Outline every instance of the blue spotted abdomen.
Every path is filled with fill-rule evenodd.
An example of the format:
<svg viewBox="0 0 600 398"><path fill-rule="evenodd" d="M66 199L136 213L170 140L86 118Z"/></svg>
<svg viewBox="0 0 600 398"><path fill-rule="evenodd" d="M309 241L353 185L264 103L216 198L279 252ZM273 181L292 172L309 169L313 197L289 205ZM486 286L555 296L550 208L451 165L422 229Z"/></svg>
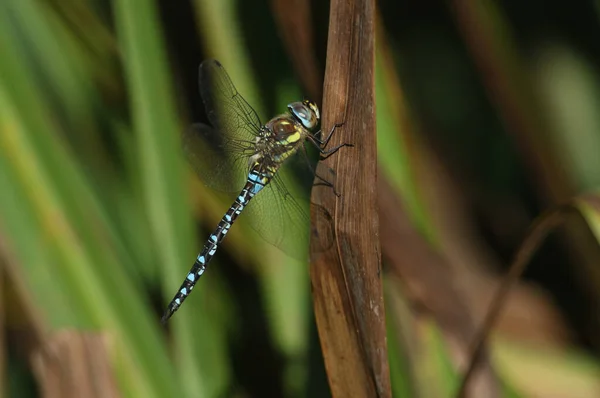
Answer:
<svg viewBox="0 0 600 398"><path fill-rule="evenodd" d="M270 180L272 173L259 171L259 165L254 165L249 174L248 179L246 184L232 205L222 218L214 232L210 235L202 250L198 255L192 267L188 273L178 292L170 303L160 322L166 322L181 305L192 290L197 281L204 273L208 264L217 251L218 246L229 230L234 222L241 213L252 197L259 193Z"/></svg>

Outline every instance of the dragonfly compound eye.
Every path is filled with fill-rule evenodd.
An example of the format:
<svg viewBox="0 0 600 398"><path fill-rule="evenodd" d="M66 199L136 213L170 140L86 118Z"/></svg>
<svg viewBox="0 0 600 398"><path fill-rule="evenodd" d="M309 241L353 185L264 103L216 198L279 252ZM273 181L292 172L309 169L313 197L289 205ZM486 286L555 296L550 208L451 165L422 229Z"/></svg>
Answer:
<svg viewBox="0 0 600 398"><path fill-rule="evenodd" d="M288 105L288 110L304 127L310 131L317 129L319 124L319 120L318 113L311 107L307 104L302 102L295 102Z"/></svg>

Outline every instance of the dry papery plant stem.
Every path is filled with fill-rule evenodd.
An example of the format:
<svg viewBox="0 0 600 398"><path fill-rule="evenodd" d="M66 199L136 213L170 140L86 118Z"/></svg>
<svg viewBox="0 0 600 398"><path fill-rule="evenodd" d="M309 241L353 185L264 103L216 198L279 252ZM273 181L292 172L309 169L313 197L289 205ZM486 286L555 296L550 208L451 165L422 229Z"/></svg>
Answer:
<svg viewBox="0 0 600 398"><path fill-rule="evenodd" d="M580 199L575 198L568 202L551 209L534 221L514 257L507 273L493 298L483 323L473 342L469 363L457 394L457 398L462 398L466 396L467 387L470 379L477 369L485 349L486 340L497 321L512 287L516 284L532 257L551 231L563 223L569 216L580 212L576 202Z"/></svg>
<svg viewBox="0 0 600 398"><path fill-rule="evenodd" d="M373 0L331 0L323 104L323 129L325 136L335 124L341 124L334 132L328 149L347 142L355 147L342 147L339 152L321 162L320 166L335 170L335 192L324 185L313 188L312 201L331 215L334 241L326 251L316 252L323 246L314 240L328 234L326 221L313 216L313 228L316 232L311 241L311 278L315 316L331 391L334 397L391 397L391 390L387 352L380 249L378 235L379 227L377 201L377 165L374 82L374 32L375 4Z"/></svg>

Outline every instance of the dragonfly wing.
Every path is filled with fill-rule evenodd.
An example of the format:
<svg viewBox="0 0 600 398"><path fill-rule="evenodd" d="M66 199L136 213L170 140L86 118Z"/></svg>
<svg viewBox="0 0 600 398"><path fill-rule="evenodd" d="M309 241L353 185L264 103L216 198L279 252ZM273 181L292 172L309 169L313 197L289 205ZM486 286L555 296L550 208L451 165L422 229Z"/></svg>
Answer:
<svg viewBox="0 0 600 398"><path fill-rule="evenodd" d="M223 137L210 126L203 124L194 124L185 131L182 138L182 149L188 161L204 184L216 190L224 192L238 192L246 182L248 172L247 155L243 156L248 150L252 151L252 146L248 144Z"/></svg>
<svg viewBox="0 0 600 398"><path fill-rule="evenodd" d="M246 142L254 142L262 126L260 119L255 111L240 94L233 84L229 76L220 62L215 60L204 60L199 67L199 80L200 92L203 99L208 118L216 131L229 139Z"/></svg>
<svg viewBox="0 0 600 398"><path fill-rule="evenodd" d="M310 224L308 203L295 200L284 185L280 175L276 175L272 180L248 205L245 210L248 214L250 225L263 239L295 258L300 259L306 259L308 254L308 243Z"/></svg>

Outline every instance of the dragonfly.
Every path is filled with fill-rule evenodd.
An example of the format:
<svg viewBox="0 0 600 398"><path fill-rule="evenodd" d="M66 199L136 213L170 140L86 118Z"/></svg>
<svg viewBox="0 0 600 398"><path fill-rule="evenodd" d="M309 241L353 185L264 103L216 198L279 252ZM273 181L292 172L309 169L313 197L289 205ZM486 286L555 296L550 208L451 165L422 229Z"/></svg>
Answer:
<svg viewBox="0 0 600 398"><path fill-rule="evenodd" d="M257 113L240 94L221 63L213 59L203 61L199 68L199 85L206 112L211 125L195 124L183 136L183 149L199 177L210 186L222 191L239 193L205 243L179 289L169 304L161 320L163 324L178 310L206 269L222 241L244 209L255 214L252 220L258 220L251 226L266 240L290 254L299 245L294 240L297 229L308 228L308 218L305 212L289 192L278 172L283 164L300 151L306 155L305 143L310 142L324 158L344 147L353 145L344 143L329 150L325 149L333 133L341 124L334 125L325 138L321 136L321 118L319 109L313 100L305 100L288 104L287 111L262 124ZM329 181L312 172L327 185L333 187ZM277 219L272 223L260 222L268 217Z"/></svg>

